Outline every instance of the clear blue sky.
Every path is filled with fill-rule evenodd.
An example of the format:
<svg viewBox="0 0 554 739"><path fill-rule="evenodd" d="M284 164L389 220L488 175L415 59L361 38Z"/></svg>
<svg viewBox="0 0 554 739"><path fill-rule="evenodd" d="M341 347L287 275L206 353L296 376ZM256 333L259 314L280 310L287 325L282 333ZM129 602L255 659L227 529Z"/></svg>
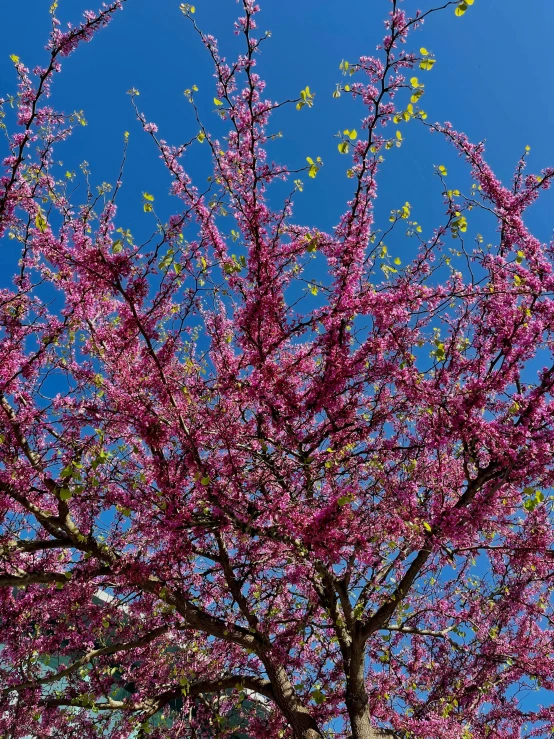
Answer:
<svg viewBox="0 0 554 739"><path fill-rule="evenodd" d="M211 115L214 87L209 58L179 10L179 0L128 0L111 25L67 60L54 89L54 105L67 111L83 109L89 125L78 130L70 143L57 149L65 168L75 169L83 158L90 162L94 184L116 180L124 130L132 132L125 188L120 199L120 224L137 234L152 223L141 209L141 191L154 192L158 207L170 184L147 136L142 133L134 120L127 89L140 89L139 106L160 128L160 135L171 143L180 143L197 130L182 90L196 82L200 89L198 100L208 127L217 131L218 119ZM421 102L432 120L448 120L475 140L487 139L487 156L501 178L507 181L525 144L531 145L530 170L554 164L554 139L551 134L554 111L553 87L554 5L552 0L535 0L527 4L512 0L477 0L463 18L455 18L452 8L432 16L409 44L428 47L438 57L433 72L418 74L426 84L426 94ZM298 221L328 230L338 220L352 183L344 176L348 159L337 152L337 130L355 126L361 110L344 97L336 101L330 96L340 76L339 61L371 53L383 35L382 20L390 4L384 0L351 0L347 4L321 0L266 0L259 19L260 29L274 32L261 58L259 69L268 81L267 96L273 99L294 98L307 83L317 94L313 110L288 111L275 118L272 126L285 134L273 149L274 158L300 167L308 156L321 156L326 164L315 181L307 181L296 212ZM413 207L412 216L430 231L442 210L439 182L433 176L433 164L447 164L450 187L468 187L467 173L448 146L413 122L404 128L405 145L389 153L382 175L376 217L385 225L390 210L410 201ZM15 90L15 75L9 55L15 52L30 68L47 57L43 49L49 29L48 0L1 0L0 17L3 39L0 60L0 97ZM197 0L195 17L200 26L220 39L223 51L232 58L239 42L232 34L232 23L241 8L234 0ZM554 192L549 192L530 211L528 221L541 240L551 238ZM93 0L60 0L60 18L77 22L82 10L95 6ZM210 171L201 165L203 152L199 146L192 172L203 182ZM424 1L405 0L407 13L432 6ZM4 285L10 260L5 249L0 250ZM408 247L398 243L400 253Z"/></svg>

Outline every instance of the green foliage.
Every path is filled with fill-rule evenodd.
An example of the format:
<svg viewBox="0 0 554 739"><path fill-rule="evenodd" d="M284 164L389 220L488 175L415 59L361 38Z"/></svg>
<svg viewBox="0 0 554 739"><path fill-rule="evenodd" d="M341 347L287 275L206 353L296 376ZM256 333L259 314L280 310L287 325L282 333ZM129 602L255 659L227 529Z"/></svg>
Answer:
<svg viewBox="0 0 554 739"><path fill-rule="evenodd" d="M456 8L455 11L455 15L459 17L464 15L466 11L467 11L469 6L473 5L474 1L475 0L462 0Z"/></svg>
<svg viewBox="0 0 554 739"><path fill-rule="evenodd" d="M296 109L299 110L306 106L312 108L313 104L315 93L311 93L309 88L307 85L300 93L300 99L296 105Z"/></svg>
<svg viewBox="0 0 554 739"><path fill-rule="evenodd" d="M310 178L315 178L320 169L323 165L321 157L317 157L315 161L310 157L306 157L306 160L309 166L308 170L308 174Z"/></svg>

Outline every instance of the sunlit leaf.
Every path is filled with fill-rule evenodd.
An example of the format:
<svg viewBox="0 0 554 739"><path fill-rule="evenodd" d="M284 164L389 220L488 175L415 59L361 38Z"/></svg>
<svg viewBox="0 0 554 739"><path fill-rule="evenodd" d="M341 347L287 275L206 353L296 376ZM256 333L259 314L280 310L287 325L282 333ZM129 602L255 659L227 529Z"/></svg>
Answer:
<svg viewBox="0 0 554 739"><path fill-rule="evenodd" d="M419 67L423 70L427 71L431 70L436 61L435 59L427 58L420 62Z"/></svg>

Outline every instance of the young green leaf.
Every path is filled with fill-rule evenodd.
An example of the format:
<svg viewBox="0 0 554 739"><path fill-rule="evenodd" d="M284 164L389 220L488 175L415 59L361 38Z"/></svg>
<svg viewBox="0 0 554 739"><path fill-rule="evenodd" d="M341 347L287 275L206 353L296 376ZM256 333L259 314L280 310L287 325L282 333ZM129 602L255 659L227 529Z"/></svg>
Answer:
<svg viewBox="0 0 554 739"><path fill-rule="evenodd" d="M431 70L434 65L436 61L435 59L427 58L420 62L419 66L422 70L429 71Z"/></svg>

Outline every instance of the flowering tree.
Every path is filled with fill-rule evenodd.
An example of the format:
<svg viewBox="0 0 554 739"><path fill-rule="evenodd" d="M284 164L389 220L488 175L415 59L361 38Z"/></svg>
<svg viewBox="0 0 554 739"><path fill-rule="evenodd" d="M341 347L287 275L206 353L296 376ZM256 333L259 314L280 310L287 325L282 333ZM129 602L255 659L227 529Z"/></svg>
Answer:
<svg viewBox="0 0 554 739"><path fill-rule="evenodd" d="M48 103L61 60L101 29L123 5L117 0L63 32L54 13L48 65L31 71L14 55L19 90L13 101L18 118L4 117L9 146L0 188L0 228L5 248L21 248L20 266L11 288L1 290L0 614L2 633L0 728L3 736L229 737L240 723L250 737L482 739L547 735L554 710L520 700L525 687L554 688L551 581L554 574L550 489L554 475L553 246L540 243L524 226L523 212L551 182L554 169L526 176L524 153L509 187L501 184L485 161L484 150L448 124L431 124L419 106L425 73L434 67L433 53L409 51L409 36L433 10L410 17L392 0L379 55L341 64L344 76L334 95L350 95L361 105L360 131L346 130L337 146L348 161L353 193L332 233L294 223L293 208L300 172L267 158L269 117L282 105L312 106L313 94L307 87L296 100L267 100L255 60L268 35L256 36L257 5L246 0L235 30L244 38L244 53L230 63L221 57L215 40L197 27L193 6L180 7L212 57L216 79L215 108L228 130L218 141L198 114L194 87L187 93L200 127L186 144L168 145L135 105L138 120L167 168L176 210L166 223L157 217L153 197L145 192L143 209L158 220L153 238L140 246L117 222L115 200L124 178L75 202L52 154L77 122ZM475 183L468 194L447 188L445 167L436 168L444 187L444 220L425 235L405 207L393 212L385 234L372 221L379 171L388 149L402 143L402 126L409 120L447 139L467 164ZM190 148L210 147L214 169L206 190L194 183L183 162ZM495 244L466 238L469 210L484 211L497 225ZM407 227L409 260L404 266L386 250L385 237ZM277 205L269 194L274 179L290 183L289 195ZM443 5L461 16L473 2L457 0ZM323 162L310 159L300 170L315 178Z"/></svg>

